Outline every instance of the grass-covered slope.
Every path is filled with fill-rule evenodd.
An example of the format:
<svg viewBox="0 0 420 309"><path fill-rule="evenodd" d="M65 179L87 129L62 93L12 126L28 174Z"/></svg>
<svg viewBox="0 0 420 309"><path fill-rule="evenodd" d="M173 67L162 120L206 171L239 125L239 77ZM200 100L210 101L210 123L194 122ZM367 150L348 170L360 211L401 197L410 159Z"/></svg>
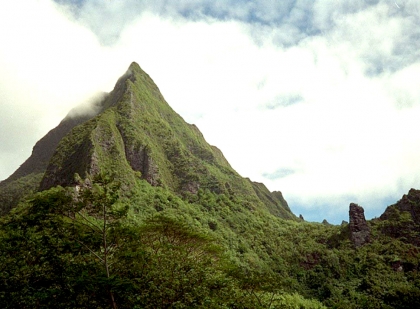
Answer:
<svg viewBox="0 0 420 309"><path fill-rule="evenodd" d="M217 194L236 195L248 201L257 209L263 209L283 218L295 218L285 202L271 194L263 184L255 184L237 174L232 168L218 149L208 144L196 126L188 124L167 104L154 81L134 62L125 75L119 79L114 89L104 102L105 111L89 121L73 129L59 144L47 168L41 184L42 190L58 185L73 185L75 172L84 178L88 173L94 175L102 171L110 171L129 188L136 178L143 178L154 186L161 186L186 198L197 193L201 190L208 190Z"/></svg>

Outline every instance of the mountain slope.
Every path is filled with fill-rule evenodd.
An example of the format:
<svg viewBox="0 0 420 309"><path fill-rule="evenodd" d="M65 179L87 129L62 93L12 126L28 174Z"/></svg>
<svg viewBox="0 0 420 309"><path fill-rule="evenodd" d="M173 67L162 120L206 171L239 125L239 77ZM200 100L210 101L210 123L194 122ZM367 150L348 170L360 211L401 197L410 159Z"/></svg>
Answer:
<svg viewBox="0 0 420 309"><path fill-rule="evenodd" d="M410 189L408 193L403 196L398 202L393 205L387 207L384 213L380 216L379 221L381 221L382 229L382 233L393 238L401 240L405 242L420 246L420 190Z"/></svg>
<svg viewBox="0 0 420 309"><path fill-rule="evenodd" d="M35 175L31 189L40 180L40 176L45 171L39 186L40 191L59 185L66 186L76 184L75 174L79 174L82 178L88 175L95 175L103 171L110 171L129 188L137 178L144 179L154 186L161 186L184 197L197 194L199 190L208 190L217 194L235 195L245 199L256 208L264 209L277 216L290 219L295 219L283 198L278 198L278 193L270 193L263 184L255 184L237 174L228 163L219 149L208 144L197 127L186 123L166 102L155 83L136 63L132 63L126 73L119 79L114 88L100 103L100 112L96 117L84 116L75 119L67 118L55 129L45 136L34 148L32 156L5 183L18 180L27 175Z"/></svg>
<svg viewBox="0 0 420 309"><path fill-rule="evenodd" d="M37 190L40 182L51 158L57 146L61 140L71 129L95 116L91 114L79 114L77 108L70 112L60 123L57 127L48 132L44 137L35 144L31 156L10 176L5 180L0 183L0 214L8 212L12 208L17 205L20 200L26 195ZM94 110L98 112L103 111L102 102L105 94L103 94L90 103L95 107Z"/></svg>
<svg viewBox="0 0 420 309"><path fill-rule="evenodd" d="M170 108L149 76L134 62L111 92L98 103L98 113L72 122L67 118L38 143L30 159L11 178L0 184L1 198L8 197L15 206L21 197L25 197L16 208L0 218L0 302L7 308L110 308L312 308L416 308L420 307L420 252L418 248L420 191L412 190L378 219L366 221L361 208L357 225L350 211L350 223L337 226L296 220L280 192L270 192L264 185L239 177L216 147L208 145L196 126L188 124ZM357 246L352 242L352 234L359 232L360 222L369 234L369 240ZM27 192L42 191L27 197Z"/></svg>

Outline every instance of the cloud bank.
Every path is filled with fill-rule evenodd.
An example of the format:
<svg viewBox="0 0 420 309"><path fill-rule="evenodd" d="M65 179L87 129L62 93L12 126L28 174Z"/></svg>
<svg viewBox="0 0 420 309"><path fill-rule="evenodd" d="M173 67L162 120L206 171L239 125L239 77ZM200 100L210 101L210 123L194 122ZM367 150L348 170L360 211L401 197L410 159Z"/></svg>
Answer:
<svg viewBox="0 0 420 309"><path fill-rule="evenodd" d="M34 143L59 122L69 110L99 91L110 91L118 78L134 60L154 79L168 102L185 120L198 126L208 141L221 149L231 164L241 175L264 183L272 190L281 190L296 214L302 213L305 219L338 223L348 218L348 204L353 201L363 206L368 217L379 216L387 205L396 201L412 187L419 187L420 153L419 121L420 109L419 6L416 1L285 1L277 3L264 1L104 1L100 0L82 1L19 0L0 5L0 39L5 43L0 52L0 124L2 133L0 143L0 179L6 178L28 157Z"/></svg>

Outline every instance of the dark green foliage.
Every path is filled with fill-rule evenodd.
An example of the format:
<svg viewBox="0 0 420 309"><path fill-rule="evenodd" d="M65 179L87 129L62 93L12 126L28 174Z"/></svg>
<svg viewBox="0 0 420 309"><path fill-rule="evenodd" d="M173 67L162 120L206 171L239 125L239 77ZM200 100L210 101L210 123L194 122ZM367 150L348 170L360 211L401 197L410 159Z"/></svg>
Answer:
<svg viewBox="0 0 420 309"><path fill-rule="evenodd" d="M139 238L143 252L142 258L137 259L136 263L141 263L142 274L141 287L135 295L144 308L189 307L209 306L218 302L216 298L224 295L229 289L229 281L220 269L222 251L220 247L215 245L213 240L208 235L201 233L178 220L163 216L155 216L146 222L139 231Z"/></svg>
<svg viewBox="0 0 420 309"><path fill-rule="evenodd" d="M172 192L139 179L128 195L121 196L121 183L102 174L90 180L83 181L78 189L57 187L38 194L3 219L0 228L0 302L6 304L3 308L47 308L58 304L64 308L112 308L112 295L117 308L247 308L322 308L319 302L309 299L317 299L330 308L412 308L418 306L420 287L418 274L420 251L417 247L382 234L384 221L371 221L372 243L355 250L348 238L348 226L333 226L280 219L268 213L255 212L252 207L238 197L201 190L187 202Z"/></svg>
<svg viewBox="0 0 420 309"><path fill-rule="evenodd" d="M420 190L411 189L407 195L404 195L402 199L395 204L388 207L384 213L377 221L381 228L382 233L390 237L399 239L405 242L411 243L417 246L420 246Z"/></svg>
<svg viewBox="0 0 420 309"><path fill-rule="evenodd" d="M117 83L114 89L101 103L101 113L86 122L65 126L69 133L60 139L44 139L45 145L59 144L46 151L36 152L36 156L51 157L48 165L37 167L41 173L30 173L32 167L24 170L26 176L2 182L0 186L0 207L7 214L0 219L0 303L3 308L290 308L420 308L420 251L418 246L420 193L414 189L398 203L388 209L385 216L370 222L371 242L355 250L350 240L349 225L337 226L297 221L280 192L269 192L265 186L240 177L231 167L218 149L207 144L196 126L187 124L170 108L149 76L134 62L128 71ZM41 192L34 193L41 182ZM20 200L20 205L10 211Z"/></svg>
<svg viewBox="0 0 420 309"><path fill-rule="evenodd" d="M188 204L168 191L153 186L140 180L130 200L119 196L120 184L111 178L101 174L91 180L83 182L78 189L57 187L40 193L4 218L0 227L0 301L4 308L47 308L59 305L64 308L108 308L113 306L121 308L267 308L267 304L290 304L294 302L312 304L314 308L320 308L319 304L304 299L300 296L284 294L275 278L281 278L264 265L264 261L258 261L245 236L231 244L232 226L239 229L233 218L224 223L217 216L210 220L196 207L200 204ZM208 200L207 207L217 207L218 203L231 208L226 214L237 211L234 203L227 198L208 191L200 194L200 200ZM268 273L247 277L247 265L254 267L265 267ZM126 202L137 200L137 196L149 204L139 208ZM209 221L218 228L209 229ZM266 275L274 279L268 282Z"/></svg>
<svg viewBox="0 0 420 309"><path fill-rule="evenodd" d="M25 176L18 178L14 180L5 181L0 183L0 215L6 214L22 200L29 195L37 191L42 177L42 173L34 174L36 173L32 173Z"/></svg>

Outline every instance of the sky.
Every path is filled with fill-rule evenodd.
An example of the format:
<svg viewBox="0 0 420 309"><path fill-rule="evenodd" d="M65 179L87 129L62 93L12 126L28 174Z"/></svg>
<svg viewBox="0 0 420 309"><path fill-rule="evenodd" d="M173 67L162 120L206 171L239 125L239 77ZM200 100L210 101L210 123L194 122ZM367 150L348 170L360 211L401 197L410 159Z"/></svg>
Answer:
<svg viewBox="0 0 420 309"><path fill-rule="evenodd" d="M151 76L172 108L189 123L196 124L208 142L220 148L233 168L243 176L264 184L272 191L281 191L295 215L302 214L305 220L338 224L348 219L349 204L353 202L363 206L368 219L380 216L388 205L395 203L411 188L420 188L420 2L416 0L292 0L275 1L261 0L142 0L16 0L1 2L0 10L0 180L7 178L30 156L34 144L61 121L72 108L88 101L100 91L111 91L116 81L134 60Z"/></svg>

